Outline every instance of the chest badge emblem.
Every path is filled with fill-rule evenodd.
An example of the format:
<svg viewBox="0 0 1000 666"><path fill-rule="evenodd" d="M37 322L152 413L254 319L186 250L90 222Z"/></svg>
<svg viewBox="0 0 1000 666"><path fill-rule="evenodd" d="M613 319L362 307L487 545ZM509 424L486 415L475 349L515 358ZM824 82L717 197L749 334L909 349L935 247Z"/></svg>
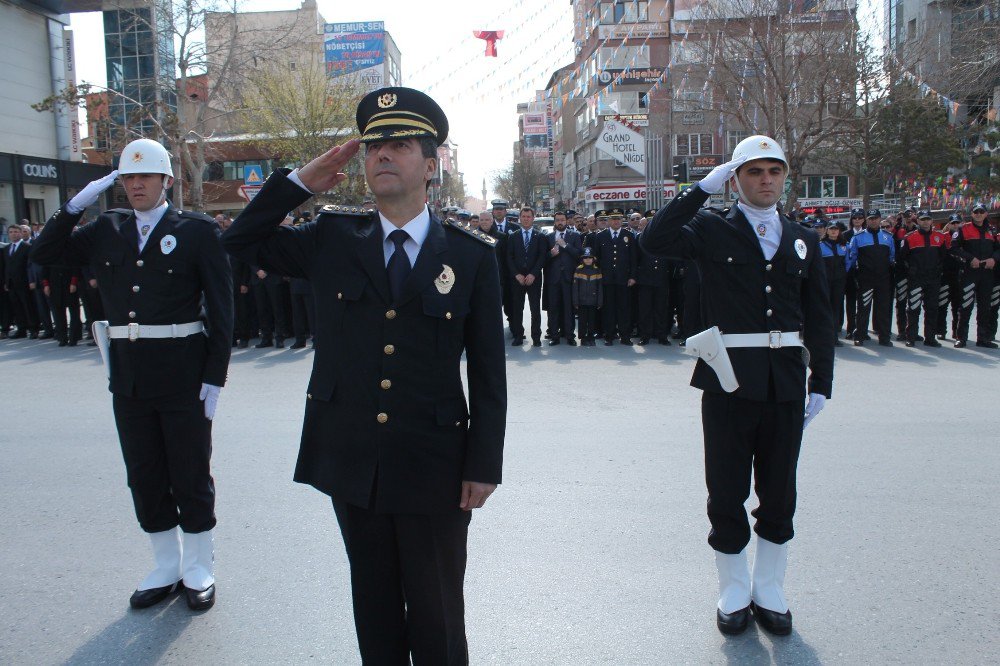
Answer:
<svg viewBox="0 0 1000 666"><path fill-rule="evenodd" d="M758 234L762 238L766 236L767 227L763 222L757 225L756 230Z"/></svg>
<svg viewBox="0 0 1000 666"><path fill-rule="evenodd" d="M799 258L804 260L807 255L807 248L805 242L801 239L796 239L794 246L795 251Z"/></svg>
<svg viewBox="0 0 1000 666"><path fill-rule="evenodd" d="M161 251L164 255L168 255L176 248L177 244L176 238L172 235L168 234L161 239L160 243L160 247Z"/></svg>
<svg viewBox="0 0 1000 666"><path fill-rule="evenodd" d="M448 294L452 289L455 283L455 274L452 268L447 265L443 265L442 271L435 280L434 283L439 293L444 294Z"/></svg>

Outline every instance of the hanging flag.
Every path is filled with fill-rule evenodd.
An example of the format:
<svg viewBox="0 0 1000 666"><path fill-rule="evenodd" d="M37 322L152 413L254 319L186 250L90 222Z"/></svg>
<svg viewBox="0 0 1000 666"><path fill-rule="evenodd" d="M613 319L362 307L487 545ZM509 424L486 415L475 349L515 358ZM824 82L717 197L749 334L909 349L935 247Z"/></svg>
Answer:
<svg viewBox="0 0 1000 666"><path fill-rule="evenodd" d="M473 31L474 38L482 39L486 42L485 57L497 57L496 42L500 40L504 37L504 31Z"/></svg>

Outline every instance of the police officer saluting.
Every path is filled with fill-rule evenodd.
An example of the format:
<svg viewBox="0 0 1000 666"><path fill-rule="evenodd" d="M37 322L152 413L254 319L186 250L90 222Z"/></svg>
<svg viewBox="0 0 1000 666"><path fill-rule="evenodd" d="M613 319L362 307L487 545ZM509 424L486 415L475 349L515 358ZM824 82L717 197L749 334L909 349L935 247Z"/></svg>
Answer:
<svg viewBox="0 0 1000 666"><path fill-rule="evenodd" d="M686 352L699 357L691 385L704 390L702 406L709 516L712 527L708 540L715 551L721 591L716 614L718 629L728 635L744 631L751 611L762 628L777 634L789 634L793 622L783 590L789 540L793 537L796 468L804 427L822 408L832 389L834 332L824 265L816 234L781 216L776 209L788 168L783 150L772 138L757 135L738 143L731 161L720 166L657 213L639 240L644 250L652 254L693 259L701 275L701 311L708 329L686 340ZM759 503L755 510L756 554L751 578L747 556L750 528L744 508L753 472ZM728 180L739 193L739 203L727 211L701 208L711 194L723 192Z"/></svg>
<svg viewBox="0 0 1000 666"><path fill-rule="evenodd" d="M360 101L356 116L361 138L338 146L296 171L277 170L224 236L226 248L242 260L286 276L310 279L316 299L316 348L295 479L331 496L350 562L355 621L362 659L368 664L434 664L467 664L463 589L471 511L482 506L500 481L506 410L505 356L495 240L477 228L435 219L426 206L426 190L437 168L437 147L447 138L448 122L443 110L428 96L410 88L390 87L372 92ZM284 214L346 179L342 172L363 143L367 184L378 200L378 211L327 206L313 222L294 227L279 226ZM469 405L464 396L460 362L466 352Z"/></svg>
<svg viewBox="0 0 1000 666"><path fill-rule="evenodd" d="M219 239L219 228L210 216L175 209L165 197L174 180L168 153L159 143L144 138L129 143L121 153L119 170L88 185L53 216L34 245L32 259L43 265L81 266L93 265L108 321L95 323L94 334L109 374L114 412L130 488L140 526L149 534L156 568L140 583L129 602L136 608L152 606L183 586L191 609L206 610L214 604L213 542L215 489L210 470L212 420L229 365L233 322L232 280L228 260ZM132 208L106 211L93 222L74 230L85 208L95 203L101 193L112 185L119 174Z"/></svg>

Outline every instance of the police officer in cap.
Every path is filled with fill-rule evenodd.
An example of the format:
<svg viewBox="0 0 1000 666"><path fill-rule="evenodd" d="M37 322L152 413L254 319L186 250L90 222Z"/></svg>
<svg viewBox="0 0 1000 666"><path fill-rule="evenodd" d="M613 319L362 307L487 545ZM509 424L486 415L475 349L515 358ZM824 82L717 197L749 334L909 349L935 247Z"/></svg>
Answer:
<svg viewBox="0 0 1000 666"><path fill-rule="evenodd" d="M228 372L233 328L233 298L230 265L221 244L219 227L210 216L175 209L166 198L173 181L170 157L162 145L146 138L129 143L120 155L119 170L89 184L54 215L33 247L33 260L44 265L93 266L108 320L94 323L94 335L108 370L118 433L139 524L151 539L155 568L140 583L129 601L134 608L153 606L183 587L190 609L208 610L215 602L213 542L215 489L210 469L212 419ZM84 210L112 185L119 175L132 209L114 209L101 214L94 222L75 229Z"/></svg>
<svg viewBox="0 0 1000 666"><path fill-rule="evenodd" d="M745 631L751 611L761 628L776 634L790 634L793 623L783 588L796 496L796 469L804 428L831 396L834 336L825 270L816 235L782 216L776 208L789 166L782 149L772 138L756 135L737 144L731 161L719 166L657 213L639 241L648 253L693 259L701 273L701 309L707 330L686 340L686 351L699 357L691 385L703 390L702 410L709 517L712 527L708 540L714 551L721 586L715 621L725 635ZM747 547L751 534L744 506L753 476L760 505L753 511L757 540L752 575L748 565ZM728 180L739 194L739 202L729 210L702 207L711 194L722 193Z"/></svg>
<svg viewBox="0 0 1000 666"><path fill-rule="evenodd" d="M858 286L854 336L854 346L861 346L868 338L868 323L874 307L874 328L878 336L878 345L891 347L892 297L892 268L895 261L896 246L892 235L881 228L882 215L879 209L872 209L867 212L865 230L854 235L848 243L847 252L848 272L856 268Z"/></svg>
<svg viewBox="0 0 1000 666"><path fill-rule="evenodd" d="M426 204L426 191L437 169L437 150L449 132L447 117L435 101L413 88L391 87L374 91L361 100L356 115L361 138L333 148L296 171L277 170L224 236L225 247L235 256L286 276L310 279L316 299L316 344L295 479L330 495L350 562L355 622L363 662L376 664L465 664L468 658L464 619L464 582L471 511L482 506L500 481L506 410L505 355L494 239L476 228L433 218ZM285 212L347 179L343 171L362 145L367 184L378 200L378 210L325 206L313 222L294 227L279 226ZM463 352L467 362L468 406L460 373Z"/></svg>
<svg viewBox="0 0 1000 666"><path fill-rule="evenodd" d="M636 283L637 247L635 235L627 228L623 227L624 212L618 208L605 210L597 219L607 219L608 228L598 232L591 242L595 251L596 263L602 268L604 291L604 304L602 310L602 328L606 346L613 345L616 334L624 345L631 346L632 321L631 298L631 290Z"/></svg>
<svg viewBox="0 0 1000 666"><path fill-rule="evenodd" d="M907 268L907 321L905 329L905 345L912 348L918 340L918 325L921 305L924 311L924 345L931 347L941 347L935 336L938 321L939 295L941 289L942 271L949 252L949 238L944 234L932 228L932 217L929 210L922 210L916 215L918 227L904 236L899 246L899 259Z"/></svg>

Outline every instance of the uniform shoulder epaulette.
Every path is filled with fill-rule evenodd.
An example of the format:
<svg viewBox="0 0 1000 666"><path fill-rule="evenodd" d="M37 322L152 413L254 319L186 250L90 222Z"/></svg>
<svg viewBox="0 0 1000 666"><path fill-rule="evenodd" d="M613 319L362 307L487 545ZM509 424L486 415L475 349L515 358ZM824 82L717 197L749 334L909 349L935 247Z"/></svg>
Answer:
<svg viewBox="0 0 1000 666"><path fill-rule="evenodd" d="M322 206L321 213L326 214L343 215L364 218L370 218L375 214L375 210L367 210L362 207L354 206L349 206L335 205L331 205Z"/></svg>
<svg viewBox="0 0 1000 666"><path fill-rule="evenodd" d="M204 213L177 209L176 212L177 216L183 219L194 220L215 224L214 218Z"/></svg>
<svg viewBox="0 0 1000 666"><path fill-rule="evenodd" d="M446 227L461 232L478 240L492 247L496 245L497 240L488 234L483 232L477 227L473 227L467 223L456 220L445 220L442 224Z"/></svg>

